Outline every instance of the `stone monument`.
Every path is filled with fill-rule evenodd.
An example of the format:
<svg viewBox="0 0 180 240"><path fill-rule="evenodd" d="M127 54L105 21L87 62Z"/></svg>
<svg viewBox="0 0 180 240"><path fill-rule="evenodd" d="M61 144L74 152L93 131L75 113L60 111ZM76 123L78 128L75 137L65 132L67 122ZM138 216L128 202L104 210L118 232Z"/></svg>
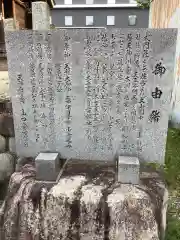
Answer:
<svg viewBox="0 0 180 240"><path fill-rule="evenodd" d="M82 29L76 30L71 29L67 30L35 31L24 31L6 32L6 42L8 61L11 94L12 98L15 128L17 154L21 156L35 156L40 152L44 151L59 152L63 158L71 158L95 160L113 160L115 155L134 156L146 162L164 163L165 147L171 98L173 86L174 61L177 33L176 29L101 29Z"/></svg>
<svg viewBox="0 0 180 240"><path fill-rule="evenodd" d="M159 177L157 172L139 171L139 159L146 162L153 161L163 164L171 96L173 85L174 59L177 33L176 29L142 29L74 30L33 31L6 32L6 42L8 59L11 95L15 125L16 147L19 156L34 156L41 152L57 152L51 156L55 165L41 154L37 157L40 164L44 161L53 170L56 164L58 152L64 158L72 158L65 162L58 176L56 184L48 191L43 191L39 204L39 211L23 211L26 226L33 237L38 239L44 235L46 239L87 239L158 240L165 234L167 201L168 194L164 183ZM116 179L117 175L113 158L119 156L119 184ZM24 209L25 201L18 205ZM123 184L124 181L137 184ZM131 178L125 175L124 169Z"/></svg>
<svg viewBox="0 0 180 240"><path fill-rule="evenodd" d="M33 30L46 30L50 29L50 11L48 3L45 1L35 1L37 2L32 2L32 16Z"/></svg>

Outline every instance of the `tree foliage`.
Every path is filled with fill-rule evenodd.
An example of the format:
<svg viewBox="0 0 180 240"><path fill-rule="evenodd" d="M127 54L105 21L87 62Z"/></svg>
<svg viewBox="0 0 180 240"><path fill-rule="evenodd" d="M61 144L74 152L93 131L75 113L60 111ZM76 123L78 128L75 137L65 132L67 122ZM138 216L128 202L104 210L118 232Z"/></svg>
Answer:
<svg viewBox="0 0 180 240"><path fill-rule="evenodd" d="M145 8L149 8L151 3L155 0L136 0L136 1L138 5L138 7L145 9Z"/></svg>

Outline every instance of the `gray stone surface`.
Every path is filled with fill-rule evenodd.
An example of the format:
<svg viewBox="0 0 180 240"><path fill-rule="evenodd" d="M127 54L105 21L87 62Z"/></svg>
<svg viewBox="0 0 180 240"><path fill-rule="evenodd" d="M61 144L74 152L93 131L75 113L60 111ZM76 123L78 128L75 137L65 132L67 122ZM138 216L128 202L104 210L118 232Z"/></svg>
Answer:
<svg viewBox="0 0 180 240"><path fill-rule="evenodd" d="M50 11L48 3L42 1L32 2L32 16L33 30L46 30L50 29Z"/></svg>
<svg viewBox="0 0 180 240"><path fill-rule="evenodd" d="M0 153L4 152L6 147L6 140L4 136L0 135Z"/></svg>
<svg viewBox="0 0 180 240"><path fill-rule="evenodd" d="M140 160L163 163L164 159L170 103L173 84L174 63L177 29L101 29L97 30L83 29L76 30L70 29L68 30L59 30L32 32L33 31L6 32L6 46L7 50L15 126L17 151L19 155L34 156L42 151L60 152L63 158L71 158L97 160L112 160L116 154L120 155L137 156Z"/></svg>
<svg viewBox="0 0 180 240"><path fill-rule="evenodd" d="M12 153L16 153L16 144L15 137L10 137L8 141L10 142L8 142L9 146L9 151Z"/></svg>
<svg viewBox="0 0 180 240"><path fill-rule="evenodd" d="M139 184L139 174L140 164L139 159L135 157L131 157L119 156L118 163L118 182L124 183Z"/></svg>
<svg viewBox="0 0 180 240"><path fill-rule="evenodd" d="M14 158L11 154L7 153L0 153L0 181L3 181L7 179L14 171Z"/></svg>
<svg viewBox="0 0 180 240"><path fill-rule="evenodd" d="M59 154L57 153L39 153L35 160L36 167L37 173L37 177L36 175L37 180L54 181L55 181L57 177L60 170Z"/></svg>

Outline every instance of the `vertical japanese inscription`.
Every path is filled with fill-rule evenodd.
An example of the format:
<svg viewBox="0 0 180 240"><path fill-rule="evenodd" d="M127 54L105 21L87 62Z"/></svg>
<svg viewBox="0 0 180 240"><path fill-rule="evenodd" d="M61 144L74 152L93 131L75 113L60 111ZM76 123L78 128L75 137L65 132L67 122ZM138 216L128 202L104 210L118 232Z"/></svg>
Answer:
<svg viewBox="0 0 180 240"><path fill-rule="evenodd" d="M24 80L22 74L18 74L17 79L17 94L19 97L19 101L21 104L21 118L20 116L21 124L20 122L22 136L24 147L28 147L28 130L27 119L27 115L23 107L23 105L25 105L24 88Z"/></svg>
<svg viewBox="0 0 180 240"><path fill-rule="evenodd" d="M55 144L55 107L54 109L55 103L55 93L53 85L53 80L52 82L53 77L52 72L52 65L50 62L47 67L48 83L48 92L49 108L49 135L51 138L51 143L52 145Z"/></svg>
<svg viewBox="0 0 180 240"><path fill-rule="evenodd" d="M139 88L141 85L140 81L143 79L140 80L141 68L141 45L142 36L140 33L136 33L135 38L135 46L134 63L135 67L134 69L134 73L132 85L132 104L133 108L132 115L132 122L133 126L132 127L136 132L137 135L136 136L137 141L136 144L137 155L139 156L142 151L141 137L142 133L141 123L141 117L139 120L138 112L139 108L138 108L140 100L140 93Z"/></svg>
<svg viewBox="0 0 180 240"><path fill-rule="evenodd" d="M64 36L64 90L66 94L65 97L65 113L66 117L65 122L66 143L65 147L70 148L72 148L72 128L71 126L72 116L71 112L72 104L71 92L72 88L72 82L71 77L72 79L71 72L71 54L72 52L70 40L71 40L69 36L67 31L65 31Z"/></svg>
<svg viewBox="0 0 180 240"><path fill-rule="evenodd" d="M156 77L157 79L158 77L161 78L166 72L166 68L163 64L163 59L162 59L157 63L156 64L153 71L152 72ZM161 115L160 110L154 109L153 109L149 116L149 120L152 124L152 122L156 123L160 121ZM162 92L157 86L154 91L151 94L152 98L156 99L160 99L162 94Z"/></svg>
<svg viewBox="0 0 180 240"><path fill-rule="evenodd" d="M10 56L11 74L13 80L12 87L16 87L16 96L18 105L15 115L19 121L17 137L20 136L22 152L29 154L34 151L35 155L41 149L54 150L54 147L66 157L78 155L83 158L102 159L111 159L116 151L120 154L135 154L134 148L139 153L139 157L148 161L151 157L151 146L153 158L159 160L163 155L163 149L159 154L156 144L157 133L161 141L164 139L167 118L165 112L168 107L171 87L168 79L172 72L173 44L171 48L159 47L161 33L153 30L109 29L105 30L79 30L80 37L71 30L57 30L55 38L50 36L55 32L38 33L24 32L27 45L23 56L23 46L16 43L15 53L18 58ZM52 41L60 38L61 51L56 53L57 45ZM76 65L72 55L72 47L76 55L77 63L84 63L83 70L81 64ZM156 38L157 46L151 45ZM21 63L15 63L14 59L19 59ZM84 130L88 136L84 138ZM78 137L72 134L78 132ZM34 143L37 148L32 148ZM25 73L28 72L27 80ZM82 48L84 42L84 53ZM84 120L82 113L84 109ZM69 152L68 148L72 148Z"/></svg>
<svg viewBox="0 0 180 240"><path fill-rule="evenodd" d="M62 75L62 71L63 72L62 68L62 64L58 63L55 64L55 69L56 83L57 83L56 87L56 91L59 93L63 92L64 90L63 73Z"/></svg>
<svg viewBox="0 0 180 240"><path fill-rule="evenodd" d="M33 118L35 129L35 141L38 142L40 136L38 128L38 123L39 119L38 118L38 103L37 99L38 91L36 79L36 70L35 61L35 57L39 60L43 59L42 58L42 51L41 44L38 42L35 44L30 43L29 46L28 50L29 66L30 77L31 89L32 109L33 117Z"/></svg>
<svg viewBox="0 0 180 240"><path fill-rule="evenodd" d="M125 66L126 64L125 72L124 91L125 94L124 95L123 103L124 107L124 123L122 129L122 147L121 147L124 153L130 152L129 151L129 147L130 149L129 143L130 145L129 138L129 133L131 130L129 124L129 114L130 114L129 110L131 106L129 91L131 85L132 79L132 70L131 66L132 62L132 50L133 34L128 32L126 40L125 59Z"/></svg>
<svg viewBox="0 0 180 240"><path fill-rule="evenodd" d="M92 81L92 63L91 59L92 53L92 41L89 35L87 35L85 41L85 63L84 67L85 79L85 83L84 87L85 89L86 99L84 113L85 120L86 130L85 134L88 140L91 140L92 134L93 119L92 104L92 96L93 92Z"/></svg>
<svg viewBox="0 0 180 240"><path fill-rule="evenodd" d="M45 36L45 41L43 45L44 50L44 54L47 62L46 68L47 84L47 95L46 97L48 101L47 103L48 105L48 117L47 115L48 121L48 133L49 141L50 145L49 146L53 149L54 149L55 143L56 138L55 137L56 132L55 127L55 93L54 89L53 72L52 53L52 49L51 45L52 37L51 33L47 33ZM44 115L43 114L42 119L44 116L44 122L46 117L45 115ZM46 139L45 137L44 142L45 144Z"/></svg>
<svg viewBox="0 0 180 240"><path fill-rule="evenodd" d="M142 130L143 120L145 115L145 111L146 105L145 100L148 96L145 95L145 90L148 79L148 70L149 72L148 65L148 61L150 57L151 45L151 38L152 36L150 32L148 30L143 38L142 49L142 61L141 68L140 68L142 73L140 75L140 82L139 105L138 109L139 113L139 125L138 144L138 153L141 154L142 152L142 139L141 139L143 128Z"/></svg>
<svg viewBox="0 0 180 240"><path fill-rule="evenodd" d="M148 79L148 62L150 55L149 56L150 51L151 37L151 35L149 31L147 31L146 34L143 39L143 44L142 62L141 70L142 72L140 76L140 93L139 110L139 119L142 120L144 119L145 109L145 87L147 83Z"/></svg>
<svg viewBox="0 0 180 240"><path fill-rule="evenodd" d="M121 104L123 99L123 90L124 72L124 56L125 40L125 36L122 32L119 37L119 48L117 53L118 59L116 64L117 66L117 76L116 93L116 116L117 114L116 122L117 128L118 128L122 127L120 125L121 120L122 108Z"/></svg>
<svg viewBox="0 0 180 240"><path fill-rule="evenodd" d="M45 67L44 63L40 62L39 65L38 70L39 68L39 76L38 81L40 90L39 91L39 105L40 109L39 120L39 125L42 129L43 133L44 132L48 125L47 124L47 116L45 115L46 103L47 92L45 86L44 77ZM44 147L47 143L47 142L44 138L43 141Z"/></svg>

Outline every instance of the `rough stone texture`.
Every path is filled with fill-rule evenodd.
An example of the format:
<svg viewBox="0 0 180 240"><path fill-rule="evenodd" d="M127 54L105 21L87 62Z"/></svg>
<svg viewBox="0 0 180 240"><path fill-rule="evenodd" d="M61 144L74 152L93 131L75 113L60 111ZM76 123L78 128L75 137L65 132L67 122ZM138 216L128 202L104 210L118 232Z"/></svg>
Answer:
<svg viewBox="0 0 180 240"><path fill-rule="evenodd" d="M112 240L116 239L127 240L143 239L150 240L159 240L158 231L158 225L155 218L154 213L154 207L148 194L143 191L132 185L122 185L113 190L113 192L108 196L107 200L110 213L111 221L109 235L109 239Z"/></svg>
<svg viewBox="0 0 180 240"><path fill-rule="evenodd" d="M148 174L147 172L144 172L141 177L141 185L144 186L143 190L148 193L154 206L156 206L155 216L156 220L159 224L159 230L161 238L162 239L164 239L165 235L166 225L166 219L168 203L168 196L169 196L166 184L162 181L162 177L160 177L160 175L156 173L156 176L152 177L152 172Z"/></svg>
<svg viewBox="0 0 180 240"><path fill-rule="evenodd" d="M58 30L36 32L26 31L6 32L6 46L7 50L14 118L16 130L17 155L34 156L43 151L60 152L63 158L71 158L97 160L112 160L116 154L123 155L138 156L140 160L149 161L164 162L165 145L167 133L168 119L173 82L174 63L176 40L177 33L176 29L96 29ZM138 59L133 64L134 57ZM36 112L43 113L37 116Z"/></svg>
<svg viewBox="0 0 180 240"><path fill-rule="evenodd" d="M16 145L15 138L14 137L10 137L8 140L9 151L12 153L16 153Z"/></svg>
<svg viewBox="0 0 180 240"><path fill-rule="evenodd" d="M19 172L20 172L22 168L25 164L32 164L35 168L35 158L30 158L22 157L18 157L16 160L16 170L14 171Z"/></svg>
<svg viewBox="0 0 180 240"><path fill-rule="evenodd" d="M3 113L1 114L0 115L0 134L1 134L7 137L14 137L15 135L14 130L14 126L13 115L8 113Z"/></svg>
<svg viewBox="0 0 180 240"><path fill-rule="evenodd" d="M39 153L35 160L36 168L37 172L37 176L35 177L39 180L50 181L55 181L57 177L60 170L60 163L59 154L57 153Z"/></svg>
<svg viewBox="0 0 180 240"><path fill-rule="evenodd" d="M119 156L118 163L118 182L124 183L139 184L139 172L140 164L139 159L135 157L131 157Z"/></svg>
<svg viewBox="0 0 180 240"><path fill-rule="evenodd" d="M125 235L121 235L122 239L129 240L128 236L134 236L133 240L138 239L156 239L163 238L165 234L166 224L166 216L168 200L168 192L165 184L163 180L163 176L161 172L155 171L152 167L141 165L139 185L124 184L120 184L115 181L117 173L116 172L115 163L111 162L73 160L69 160L64 164L60 178L67 178L71 176L85 176L87 181L83 185L80 191L80 220L82 229L78 231L84 239L89 239L91 235L98 239L98 231L103 232L107 238L111 236L109 239L117 240L120 233L117 228L123 229ZM93 212L101 214L95 217L91 216ZM116 225L116 217L119 218L119 226ZM88 224L93 225L93 230ZM82 219L86 214L86 219ZM94 218L94 225L92 224L93 220ZM111 215L109 211L111 208Z"/></svg>
<svg viewBox="0 0 180 240"><path fill-rule="evenodd" d="M47 199L45 217L46 234L50 234L55 239L62 234L63 237L67 236L67 239L72 239L71 237L76 240L80 239L87 240L93 239L128 240L137 240L141 239L152 240L160 240L160 235L159 234L162 218L157 219L158 211L161 211L161 208L155 200L151 195L152 188L145 185L135 186L129 184L113 185L108 189L102 185L90 183L85 183L84 178L81 183L77 184L78 180L81 176L75 176L67 180L69 178L62 179L58 186L53 188L56 193L53 198L51 192ZM76 195L78 187L80 187L79 194ZM67 197L67 202L62 200ZM103 194L105 190L107 194ZM160 194L158 197L161 198Z"/></svg>
<svg viewBox="0 0 180 240"><path fill-rule="evenodd" d="M30 230L33 239L40 239L40 232L44 239L89 240L95 239L124 240L159 240L162 233L162 228L164 221L163 210L165 214L165 207L166 188L158 172L144 171L141 172L141 181L139 185L121 184L112 181L112 176L115 181L115 168L113 164L93 161L90 163L86 161L79 165L80 161L76 160L68 160L64 167L58 183L56 184L48 191L44 189L42 191L38 208L33 210L32 202L23 201L21 204L26 204L28 208L22 205L20 206L26 210L21 213L21 217ZM106 178L105 182L97 176L105 174ZM107 170L107 176L105 171L105 167ZM93 173L96 169L96 174Z"/></svg>
<svg viewBox="0 0 180 240"><path fill-rule="evenodd" d="M104 211L103 207L104 207L103 201L101 206L100 203L103 198L103 194L102 192L105 187L106 186L100 185L96 185L91 183L86 185L81 188L80 209L80 218L79 216L80 222L80 232L79 230L80 239L85 240L89 240L90 236L90 232L91 234L91 239L98 240L98 239L103 240L104 240L105 223L104 220Z"/></svg>
<svg viewBox="0 0 180 240"><path fill-rule="evenodd" d="M78 206L77 202L79 201L79 197L77 194L79 189L86 180L84 176L73 176L75 177L65 178L61 179L57 185L53 187L49 193L48 198L46 203L46 207L47 211L43 213L45 213L43 217L44 221L44 226L46 226L46 233L45 235L49 234L52 239L56 239L60 236L64 239L79 239L75 237L78 233L78 228L77 230L79 220L77 216Z"/></svg>
<svg viewBox="0 0 180 240"><path fill-rule="evenodd" d="M0 153L0 181L3 181L7 179L14 171L14 157L9 153Z"/></svg>
<svg viewBox="0 0 180 240"><path fill-rule="evenodd" d="M115 174L116 170L115 161L92 161L84 160L70 159L65 162L65 163L62 168L59 175L59 179L61 178L78 175L85 176L88 182L97 183L100 185L103 184L104 186L108 186L115 182Z"/></svg>
<svg viewBox="0 0 180 240"><path fill-rule="evenodd" d="M5 136L4 138L1 134L0 137L0 153L3 153L5 151L6 147L6 141Z"/></svg>
<svg viewBox="0 0 180 240"><path fill-rule="evenodd" d="M32 14L33 30L46 30L50 29L50 11L49 6L46 2L38 1L40 2L36 1L38 2L32 2Z"/></svg>

